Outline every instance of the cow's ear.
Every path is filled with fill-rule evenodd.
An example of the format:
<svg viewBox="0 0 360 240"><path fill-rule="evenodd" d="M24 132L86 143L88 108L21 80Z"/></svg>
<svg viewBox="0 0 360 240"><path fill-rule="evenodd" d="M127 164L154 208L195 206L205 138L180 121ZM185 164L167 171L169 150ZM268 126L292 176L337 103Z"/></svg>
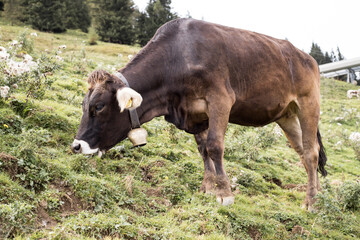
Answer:
<svg viewBox="0 0 360 240"><path fill-rule="evenodd" d="M117 100L120 108L121 113L122 112L126 109L134 109L140 106L143 99L142 99L141 95L131 88L125 87L122 88L117 90L116 95Z"/></svg>

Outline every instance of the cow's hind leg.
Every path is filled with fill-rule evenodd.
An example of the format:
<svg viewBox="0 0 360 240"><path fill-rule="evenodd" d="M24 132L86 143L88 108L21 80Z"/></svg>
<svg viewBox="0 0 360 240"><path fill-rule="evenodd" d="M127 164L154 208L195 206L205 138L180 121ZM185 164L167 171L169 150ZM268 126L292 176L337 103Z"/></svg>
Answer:
<svg viewBox="0 0 360 240"><path fill-rule="evenodd" d="M315 201L315 196L320 188L319 178L317 171L319 163L319 156L320 146L317 138L319 115L319 104L316 100L316 98L311 98L310 96L304 97L299 101L300 105L299 119L302 131L303 153L302 159L307 172L308 178L308 183L306 196L305 203L306 208L310 211L313 210L312 206Z"/></svg>
<svg viewBox="0 0 360 240"><path fill-rule="evenodd" d="M314 198L320 188L320 184L317 170L318 166L319 150L320 149L317 138L317 131L319 116L319 112L318 105L314 104L315 103L310 104L310 98L308 99L303 99L300 104L301 110L293 108L294 107L289 108L288 114L284 117L278 120L277 122L284 131L292 146L299 155L308 175L308 184L306 198L304 204L307 209L311 211L313 203L316 202Z"/></svg>
<svg viewBox="0 0 360 240"><path fill-rule="evenodd" d="M206 130L198 134L195 134L195 139L198 145L198 149L203 159L204 165L204 177L202 185L200 189L200 191L204 192L205 193L215 194L215 188L216 182L215 184L216 173L214 164L212 160L209 156L206 147L207 138L208 134L208 130Z"/></svg>

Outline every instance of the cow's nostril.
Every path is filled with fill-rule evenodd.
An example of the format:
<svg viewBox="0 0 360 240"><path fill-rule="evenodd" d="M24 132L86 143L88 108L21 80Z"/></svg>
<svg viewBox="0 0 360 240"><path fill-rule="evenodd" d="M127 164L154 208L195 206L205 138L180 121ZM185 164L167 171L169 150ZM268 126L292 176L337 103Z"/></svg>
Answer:
<svg viewBox="0 0 360 240"><path fill-rule="evenodd" d="M75 149L73 150L79 151L81 147L81 145L79 144L73 148Z"/></svg>
<svg viewBox="0 0 360 240"><path fill-rule="evenodd" d="M81 146L81 144L79 143L75 143L77 144L73 144L71 147L73 152L76 153L80 152Z"/></svg>

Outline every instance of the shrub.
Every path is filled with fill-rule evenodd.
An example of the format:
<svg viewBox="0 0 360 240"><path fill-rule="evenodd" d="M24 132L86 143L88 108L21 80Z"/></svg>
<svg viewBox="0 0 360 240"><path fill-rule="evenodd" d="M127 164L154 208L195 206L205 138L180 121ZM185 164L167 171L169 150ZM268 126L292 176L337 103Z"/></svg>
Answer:
<svg viewBox="0 0 360 240"><path fill-rule="evenodd" d="M329 228L341 229L342 232L349 234L360 234L360 228L352 228L358 225L356 218L354 215L346 211L344 211L347 207L349 210L352 206L358 208L359 190L358 184L354 188L350 182L340 188L340 192L332 188L328 181L325 181L323 187L323 191L316 195L317 202L316 200L315 206L318 210L319 222L326 227Z"/></svg>
<svg viewBox="0 0 360 240"><path fill-rule="evenodd" d="M22 100L17 99L13 99L11 100L10 101L10 105L13 110L14 111L23 118L27 117L31 111L35 109L35 106L30 102Z"/></svg>
<svg viewBox="0 0 360 240"><path fill-rule="evenodd" d="M16 201L8 204L0 204L0 238L3 239L11 238L15 236L19 233L30 232L34 226L35 220L33 210L35 207L24 202Z"/></svg>
<svg viewBox="0 0 360 240"><path fill-rule="evenodd" d="M272 218L284 224L287 231L291 231L295 225L302 225L306 222L305 221L300 215L296 215L289 213L281 211L282 212L277 212L270 214L270 218Z"/></svg>
<svg viewBox="0 0 360 240"><path fill-rule="evenodd" d="M126 239L132 239L136 238L137 233L137 229L131 224L128 217L124 215L120 215L116 214L114 217L112 214L94 214L87 212L80 212L76 217L69 220L64 224L75 232L79 234L91 237L102 238L105 236L112 236L123 237Z"/></svg>
<svg viewBox="0 0 360 240"><path fill-rule="evenodd" d="M34 191L38 191L44 189L47 184L51 179L51 175L47 165L42 161L39 158L38 154L37 154L39 146L43 145L49 141L50 135L48 131L43 129L36 130L32 129L24 132L20 135L19 140L20 140L15 147L14 156L3 154L0 160L0 169L5 171L9 174L12 179L16 179L25 187L29 189Z"/></svg>
<svg viewBox="0 0 360 240"><path fill-rule="evenodd" d="M56 129L64 131L72 131L74 130L74 126L65 118L59 115L47 112L43 112L37 111L26 118L24 122L28 129L29 128L40 127L51 130L56 130Z"/></svg>
<svg viewBox="0 0 360 240"><path fill-rule="evenodd" d="M34 43L32 39L30 38L28 38L28 31L24 31L19 35L18 40L20 42L21 46L18 52L19 53L25 53L29 54L33 52L34 47Z"/></svg>
<svg viewBox="0 0 360 240"><path fill-rule="evenodd" d="M353 182L347 181L341 186L339 190L339 194L340 204L342 205L343 209L352 210L356 211L356 210L360 209L360 182Z"/></svg>
<svg viewBox="0 0 360 240"><path fill-rule="evenodd" d="M352 132L349 137L350 146L353 148L356 156L357 160L360 160L360 132Z"/></svg>
<svg viewBox="0 0 360 240"><path fill-rule="evenodd" d="M20 55L23 61L19 61L14 57L24 46L17 41L11 44L13 45L8 56L3 59L0 59L0 72L5 73L0 75L0 86L11 86L9 90L12 91L18 87L22 88L26 93L27 98L32 97L41 99L44 95L46 90L52 83L52 78L47 75L50 75L60 67L55 55L48 55L44 53L40 55L36 62L32 60L34 58L22 51ZM27 43L26 49L32 49L31 44ZM22 42L25 42L26 36L24 36L19 39L23 39Z"/></svg>
<svg viewBox="0 0 360 240"><path fill-rule="evenodd" d="M22 119L18 116L14 114L14 112L9 109L5 108L4 109L0 109L0 133L5 133L3 134L12 133L17 134L21 133L22 123Z"/></svg>
<svg viewBox="0 0 360 240"><path fill-rule="evenodd" d="M252 193L259 191L264 193L268 192L268 185L265 181L259 174L249 170L241 170L239 175L236 176L236 183L241 185L242 187L243 185L242 191Z"/></svg>

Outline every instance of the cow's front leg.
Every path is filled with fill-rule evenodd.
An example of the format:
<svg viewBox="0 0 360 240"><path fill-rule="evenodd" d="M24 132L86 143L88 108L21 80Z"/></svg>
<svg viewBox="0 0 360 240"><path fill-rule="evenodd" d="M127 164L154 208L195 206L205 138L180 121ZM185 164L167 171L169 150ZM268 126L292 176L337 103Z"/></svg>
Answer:
<svg viewBox="0 0 360 240"><path fill-rule="evenodd" d="M231 191L230 183L225 171L223 164L224 146L224 140L225 134L227 127L231 107L235 99L230 98L225 92L219 96L216 99L217 102L213 101L210 101L209 108L209 123L208 134L206 144L206 148L209 158L213 161L215 169L215 189L217 200L220 204L227 205L234 203L234 196Z"/></svg>
<svg viewBox="0 0 360 240"><path fill-rule="evenodd" d="M206 149L206 145L208 133L208 129L198 134L195 134L195 139L198 145L198 149L203 159L204 165L204 177L202 185L200 189L200 191L206 193L215 194L216 184L216 172L214 164L212 160L209 156Z"/></svg>

